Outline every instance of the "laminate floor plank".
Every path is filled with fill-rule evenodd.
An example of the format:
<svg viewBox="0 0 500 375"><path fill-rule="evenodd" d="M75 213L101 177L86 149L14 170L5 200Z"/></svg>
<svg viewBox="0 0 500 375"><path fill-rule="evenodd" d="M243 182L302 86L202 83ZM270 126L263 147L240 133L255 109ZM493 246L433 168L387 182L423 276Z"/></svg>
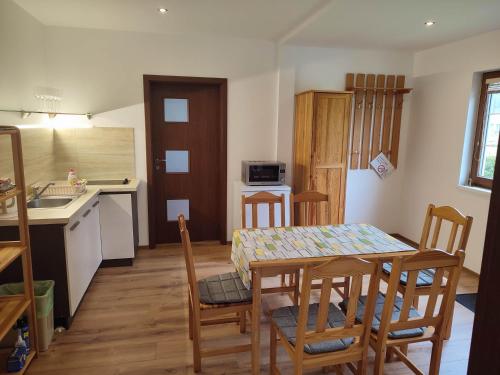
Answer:
<svg viewBox="0 0 500 375"><path fill-rule="evenodd" d="M99 269L83 300L70 330L57 335L49 350L40 354L27 371L28 375L163 375L168 374L193 375L191 342L188 337L187 279L182 251L179 245L160 246L155 250L141 249L133 266ZM455 314L452 337L444 346L441 374L459 375L466 374L467 364L474 314L459 304L455 304ZM198 278L233 270L230 258L230 247L211 243L193 244L196 269ZM249 374L251 366L250 352L203 359L203 374L232 375ZM236 323L202 328L203 347L215 347L249 343L250 333L240 335ZM269 353L269 327L267 313L270 309L291 304L287 295L264 295L262 322L262 373L268 373ZM428 370L431 346L428 342L409 346L409 356L424 371ZM459 293L472 293L477 291L478 276L465 271L460 280ZM413 373L400 362L394 361L385 365L385 374L402 375ZM278 352L278 364L284 375L292 372L291 363L281 347ZM265 279L264 286L275 285L279 280ZM323 374L322 369L306 371L307 374ZM369 360L371 367L375 355L370 350ZM334 301L338 302L338 296L334 295ZM247 331L251 330L250 320Z"/></svg>

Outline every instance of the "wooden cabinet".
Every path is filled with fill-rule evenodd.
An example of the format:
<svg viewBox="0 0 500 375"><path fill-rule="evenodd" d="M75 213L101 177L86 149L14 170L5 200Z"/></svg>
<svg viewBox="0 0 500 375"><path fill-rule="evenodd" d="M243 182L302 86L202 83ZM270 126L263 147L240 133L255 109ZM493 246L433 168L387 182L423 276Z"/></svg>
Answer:
<svg viewBox="0 0 500 375"><path fill-rule="evenodd" d="M346 176L347 176L347 161L352 92L337 92L309 91L296 95L295 110L293 185L294 193L298 193L308 190L316 190L329 195L328 207L320 206L321 212L320 217L321 223L326 223L336 224L344 222ZM301 225L305 222L305 212L301 211L297 216Z"/></svg>

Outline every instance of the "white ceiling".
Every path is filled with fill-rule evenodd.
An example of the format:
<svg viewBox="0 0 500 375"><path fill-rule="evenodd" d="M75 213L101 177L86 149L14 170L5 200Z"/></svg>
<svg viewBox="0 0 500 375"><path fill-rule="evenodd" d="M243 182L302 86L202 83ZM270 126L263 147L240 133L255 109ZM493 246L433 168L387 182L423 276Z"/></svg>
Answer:
<svg viewBox="0 0 500 375"><path fill-rule="evenodd" d="M500 0L334 0L330 6L311 24L289 40L290 43L307 45L355 47L364 48L379 48L419 50L462 39L478 34L500 28ZM424 27L425 20L435 20L436 24L431 27Z"/></svg>
<svg viewBox="0 0 500 375"><path fill-rule="evenodd" d="M420 50L500 28L500 0L42 0L13 0L45 25L162 33L202 33L263 39L301 45ZM437 20L435 26L426 29L424 22L429 19ZM168 9L167 15L161 15L156 11L160 6Z"/></svg>
<svg viewBox="0 0 500 375"><path fill-rule="evenodd" d="M117 30L123 30L160 33L199 33L224 34L229 36L265 39L276 39L286 32L318 5L323 0L14 0L22 7L45 25ZM161 7L168 9L168 14L162 15L156 10Z"/></svg>

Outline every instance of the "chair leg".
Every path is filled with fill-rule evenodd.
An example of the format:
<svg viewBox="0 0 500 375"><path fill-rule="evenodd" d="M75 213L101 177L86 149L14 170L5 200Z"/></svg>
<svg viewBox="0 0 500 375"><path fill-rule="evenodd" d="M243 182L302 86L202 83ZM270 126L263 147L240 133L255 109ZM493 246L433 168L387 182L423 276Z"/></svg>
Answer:
<svg viewBox="0 0 500 375"><path fill-rule="evenodd" d="M350 293L350 279L349 277L345 277L344 280L344 298L348 298Z"/></svg>
<svg viewBox="0 0 500 375"><path fill-rule="evenodd" d="M365 355L365 358L362 360L357 362L357 368L356 375L366 375L367 369L367 359Z"/></svg>
<svg viewBox="0 0 500 375"><path fill-rule="evenodd" d="M294 288L295 286L294 293L294 305L298 305L299 304L300 288L300 270L299 270L295 272L294 283Z"/></svg>
<svg viewBox="0 0 500 375"><path fill-rule="evenodd" d="M401 345L400 347L400 351L405 355L409 354L408 353L408 346L407 344L405 345Z"/></svg>
<svg viewBox="0 0 500 375"><path fill-rule="evenodd" d="M439 373L440 368L442 351L443 347L443 340L438 340L435 342L433 342L433 346L432 350L431 361L429 369L429 375L438 375Z"/></svg>
<svg viewBox="0 0 500 375"><path fill-rule="evenodd" d="M270 375L276 374L275 373L276 364L277 350L277 334L276 329L272 323L271 322L270 337Z"/></svg>
<svg viewBox="0 0 500 375"><path fill-rule="evenodd" d="M188 300L189 318L189 336L190 340L193 340L193 314L191 302L192 301Z"/></svg>
<svg viewBox="0 0 500 375"><path fill-rule="evenodd" d="M385 345L380 345L375 349L376 355L375 354L374 371L374 375L383 375L384 373L384 367L387 348Z"/></svg>
<svg viewBox="0 0 500 375"><path fill-rule="evenodd" d="M239 323L240 329L240 333L242 333L242 334L246 332L246 313L247 312L243 311L239 313L239 317L240 319Z"/></svg>
<svg viewBox="0 0 500 375"><path fill-rule="evenodd" d="M449 319L446 327L445 328L444 340L449 340L451 336L452 327L454 312L455 307L454 306L454 302L453 305L450 310L450 319Z"/></svg>
<svg viewBox="0 0 500 375"><path fill-rule="evenodd" d="M200 349L201 341L201 324L199 320L194 319L193 324L193 364L194 372L197 373L201 371L201 347Z"/></svg>
<svg viewBox="0 0 500 375"><path fill-rule="evenodd" d="M281 275L281 287L285 287L286 285L286 275L287 274L283 273Z"/></svg>
<svg viewBox="0 0 500 375"><path fill-rule="evenodd" d="M386 353L386 357L385 359L386 363L392 362L391 361L393 357L393 352L391 347L388 347Z"/></svg>
<svg viewBox="0 0 500 375"><path fill-rule="evenodd" d="M419 302L419 297L417 294L415 297L414 295L413 302L413 306L416 307L414 308L418 310Z"/></svg>

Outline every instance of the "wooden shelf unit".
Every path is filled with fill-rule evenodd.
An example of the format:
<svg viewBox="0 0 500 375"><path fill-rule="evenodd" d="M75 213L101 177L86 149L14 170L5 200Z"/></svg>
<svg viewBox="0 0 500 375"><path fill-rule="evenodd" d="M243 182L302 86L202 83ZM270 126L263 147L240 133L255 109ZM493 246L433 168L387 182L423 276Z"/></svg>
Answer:
<svg viewBox="0 0 500 375"><path fill-rule="evenodd" d="M20 130L16 127L0 126L0 136L10 136L11 141L15 188L0 195L0 203L13 198L17 198L17 209L19 232L19 241L0 242L0 272L17 259L21 257L24 286L24 294L9 296L0 296L0 340L3 339L18 319L26 313L28 320L30 336L30 353L22 370L12 374L24 374L32 360L37 357L38 347L35 304L33 284L33 277L29 233L24 174L21 138ZM7 373L6 370L0 370L0 374Z"/></svg>
<svg viewBox="0 0 500 375"><path fill-rule="evenodd" d="M16 372L10 372L2 371L1 370L0 375L20 375L24 374L27 370L29 366L29 365L34 358L35 357L35 353L33 352L29 352L31 353L27 356L25 366L20 371ZM2 363L6 363L9 352L7 351L2 351L0 354L0 358L4 359L3 360Z"/></svg>

